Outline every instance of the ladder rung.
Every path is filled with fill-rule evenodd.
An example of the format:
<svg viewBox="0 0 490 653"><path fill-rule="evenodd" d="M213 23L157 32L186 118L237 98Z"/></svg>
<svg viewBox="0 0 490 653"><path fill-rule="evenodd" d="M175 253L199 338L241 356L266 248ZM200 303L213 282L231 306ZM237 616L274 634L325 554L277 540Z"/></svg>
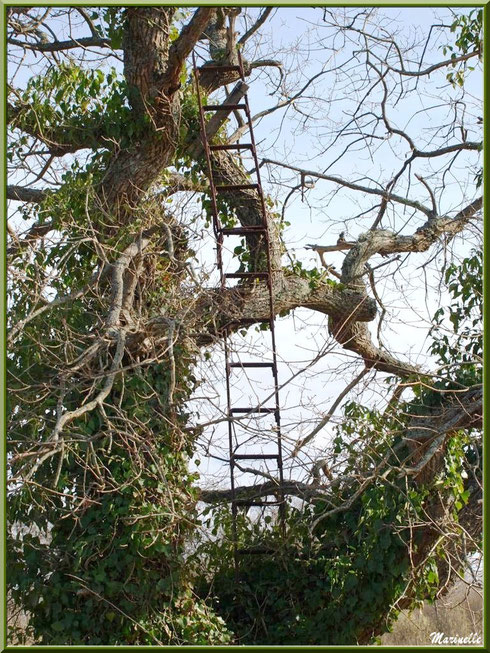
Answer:
<svg viewBox="0 0 490 653"><path fill-rule="evenodd" d="M205 105L201 108L205 111L212 111L225 110L229 111L242 109L246 109L246 104L241 103L237 104L228 104L224 104L210 105Z"/></svg>
<svg viewBox="0 0 490 653"><path fill-rule="evenodd" d="M258 507L259 506L277 506L282 504L282 501L263 501L243 500L237 500L234 502L236 506Z"/></svg>
<svg viewBox="0 0 490 653"><path fill-rule="evenodd" d="M279 454L233 454L231 458L234 460L260 460L279 459Z"/></svg>
<svg viewBox="0 0 490 653"><path fill-rule="evenodd" d="M267 272L242 272L240 273L225 273L224 277L227 279L245 279L249 278L266 279L270 276Z"/></svg>
<svg viewBox="0 0 490 653"><path fill-rule="evenodd" d="M277 409L274 407L241 407L235 408L230 409L231 414L245 413L257 413L270 414L276 412Z"/></svg>
<svg viewBox="0 0 490 653"><path fill-rule="evenodd" d="M258 233L264 233L268 230L265 226L259 225L254 226L227 228L220 229L223 235L244 235Z"/></svg>
<svg viewBox="0 0 490 653"><path fill-rule="evenodd" d="M252 362L233 362L228 364L230 368L264 368L268 367L272 368L276 367L274 363L264 362L256 362L258 363Z"/></svg>
<svg viewBox="0 0 490 653"><path fill-rule="evenodd" d="M254 148L253 147L251 143L242 144L236 143L238 144L230 144L214 145L210 145L210 150L214 151L227 150L250 149Z"/></svg>
<svg viewBox="0 0 490 653"><path fill-rule="evenodd" d="M235 71L240 72L240 66L236 65L219 65L213 64L207 65L205 64L198 69L200 73L201 72L208 70L216 70L229 72L230 71Z"/></svg>
<svg viewBox="0 0 490 653"><path fill-rule="evenodd" d="M233 184L219 185L215 186L216 191L221 192L225 192L235 190L241 190L252 189L256 190L259 189L259 184L255 183L249 184Z"/></svg>

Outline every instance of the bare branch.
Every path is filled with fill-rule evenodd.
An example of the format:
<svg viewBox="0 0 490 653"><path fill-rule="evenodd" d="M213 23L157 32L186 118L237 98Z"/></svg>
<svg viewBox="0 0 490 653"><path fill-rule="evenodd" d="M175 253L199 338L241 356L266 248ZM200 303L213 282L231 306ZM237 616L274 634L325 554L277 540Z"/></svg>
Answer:
<svg viewBox="0 0 490 653"><path fill-rule="evenodd" d="M293 457L297 456L301 448L302 448L309 442L327 425L340 403L347 395L362 379L370 370L368 368L364 368L342 391L332 405L326 414L309 435L298 442L295 447L292 454Z"/></svg>
<svg viewBox="0 0 490 653"><path fill-rule="evenodd" d="M103 48L112 48L112 43L111 39L100 37L93 37L83 37L79 39L72 39L63 41L31 43L25 42L12 38L8 38L7 41L9 44L30 50L40 52L57 52L79 48L86 48L90 47Z"/></svg>
<svg viewBox="0 0 490 653"><path fill-rule="evenodd" d="M94 38L100 38L100 35L92 20L89 15L85 10L83 7L76 7L77 12L83 17L89 28Z"/></svg>
<svg viewBox="0 0 490 653"><path fill-rule="evenodd" d="M46 196L46 191L38 189L29 188L20 186L10 185L7 188L7 199L11 200L15 200L23 202L28 202L39 203L43 201Z"/></svg>
<svg viewBox="0 0 490 653"><path fill-rule="evenodd" d="M431 199L432 206L432 210L434 215L437 215L437 204L436 199L434 193L425 179L421 176L417 174L414 176L424 185L428 192Z"/></svg>
<svg viewBox="0 0 490 653"><path fill-rule="evenodd" d="M275 165L299 172L304 174L304 175L326 180L347 188L368 194L376 195L382 197L386 197L386 192L385 190L368 187L337 177L301 168L270 159L266 158L261 160L261 165L266 164L270 164ZM387 197L388 201L393 201L413 208L425 214L429 217L432 215L432 210L419 202L391 193Z"/></svg>
<svg viewBox="0 0 490 653"><path fill-rule="evenodd" d="M479 49L469 53L465 54L449 59L444 60L430 66L424 70L412 71L407 70L403 67L399 69L392 67L385 61L375 55L374 53L370 52L370 56L375 56L387 69L396 74L408 77L418 77L427 76L438 69L455 65L455 64L467 61L472 58L481 56L481 53ZM400 56L400 63L403 63L403 58Z"/></svg>
<svg viewBox="0 0 490 653"><path fill-rule="evenodd" d="M274 7L266 7L261 14L257 20L237 42L239 46L245 43L264 23L267 19L271 13Z"/></svg>
<svg viewBox="0 0 490 653"><path fill-rule="evenodd" d="M172 87L178 84L178 80L182 70L183 63L192 50L205 28L216 12L215 7L200 7L194 14L190 22L184 27L179 35L170 48L168 58L168 66L165 75L165 84Z"/></svg>
<svg viewBox="0 0 490 653"><path fill-rule="evenodd" d="M252 122L255 122L261 118L274 112L279 109L293 104L295 100L302 96L305 91L315 80L332 71L330 70L323 70L311 77L308 81L297 93L290 97L265 110L259 112L252 117ZM245 133L248 128L247 125L243 125L236 130L227 140L231 143L237 141ZM257 67L264 65L268 65L280 67L279 63L272 60L257 61ZM253 67L252 63L249 67Z"/></svg>

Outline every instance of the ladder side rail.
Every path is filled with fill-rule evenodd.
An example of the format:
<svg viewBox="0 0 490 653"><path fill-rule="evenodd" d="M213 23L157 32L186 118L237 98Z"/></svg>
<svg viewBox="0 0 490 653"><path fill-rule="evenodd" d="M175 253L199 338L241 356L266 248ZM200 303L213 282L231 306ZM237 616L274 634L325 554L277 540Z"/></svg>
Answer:
<svg viewBox="0 0 490 653"><path fill-rule="evenodd" d="M207 138L203 107L199 83L199 71L196 64L195 54L193 51L192 55L194 76L195 82L201 133L201 139L205 154L207 164L211 195L211 202L213 218L213 228L217 244L217 263L220 274L221 287L224 287L222 251L223 243L223 238L220 232L221 228L217 203L216 189L212 170L211 155Z"/></svg>
<svg viewBox="0 0 490 653"><path fill-rule="evenodd" d="M275 311L273 295L272 276L272 265L270 253L270 242L269 225L267 219L267 213L261 179L260 171L256 149L256 145L247 93L244 97L246 107L245 111L246 113L250 136L252 154L254 162L260 200L261 204L263 223L266 229L266 250L269 278L268 282L269 288L269 302L271 321L272 354L274 362L277 363L276 359L277 351L274 324ZM238 51L239 64L242 75L243 73L243 62L240 51ZM279 397L276 396L277 404L279 403ZM276 365L276 375L277 373L277 364Z"/></svg>
<svg viewBox="0 0 490 653"><path fill-rule="evenodd" d="M214 231L217 242L217 262L220 274L221 288L225 287L226 279L224 274L222 257L223 235L219 217L215 187L212 168L210 148L206 132L204 114L199 85L199 72L196 65L195 54L193 51L193 62L196 85L201 132L201 138L204 148L207 163L209 180L210 184ZM225 371L228 435L230 458L230 481L232 516L232 531L235 574L236 578L238 574L238 543L237 520L237 507L235 490L234 461L231 455L234 449L233 438L233 428L230 381L230 361L228 340L230 331L225 327L224 335Z"/></svg>
<svg viewBox="0 0 490 653"><path fill-rule="evenodd" d="M276 417L278 452L279 455L278 464L280 487L284 488L282 449L282 436L280 420L280 406L278 372L277 359L277 349L274 324L275 318L274 295L272 273L272 266L270 248L270 241L269 226L267 218L267 214L256 148L256 144L247 93L244 97L245 108L250 136L251 148L252 155L254 162L256 175L258 186L258 193L260 198L264 225L266 228L265 239L266 237L266 249L268 270L269 276L268 280L269 298L270 324L272 351L275 399L276 407ZM285 516L284 493L281 488L280 493L282 501L280 509L281 522L283 531L285 530ZM241 75L244 79L243 60L240 51L238 51L238 57Z"/></svg>

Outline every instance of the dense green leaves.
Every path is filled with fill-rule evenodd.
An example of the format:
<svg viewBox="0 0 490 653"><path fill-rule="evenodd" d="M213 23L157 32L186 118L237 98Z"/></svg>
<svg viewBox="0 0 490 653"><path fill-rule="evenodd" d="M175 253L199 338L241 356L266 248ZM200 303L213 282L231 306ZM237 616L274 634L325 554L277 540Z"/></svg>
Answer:
<svg viewBox="0 0 490 653"><path fill-rule="evenodd" d="M9 580L13 598L23 603L32 614L31 626L41 643L66 644L178 643L189 642L207 644L227 642L226 626L192 593L193 566L185 560L184 544L196 526L194 478L186 469L192 442L180 440L178 426L164 426L154 401L140 402L152 378L134 377L126 387L114 388L113 401L136 420L146 425L145 443L135 441L136 433L107 431L107 424L117 417L117 412L94 413L81 419L72 429L73 437L78 431L84 438L64 455L63 470L56 486L50 489L49 476L56 474L56 466L43 466L35 477L39 488L43 487L44 504L33 512L30 485L26 486L12 498L10 515L18 534L10 546ZM168 368L161 366L150 373L160 378L162 396L168 386ZM45 536L19 536L24 520L31 529L34 522ZM180 403L194 386L190 379L178 392L176 398ZM186 367L179 368L180 378L186 379ZM186 419L177 415L177 424Z"/></svg>
<svg viewBox="0 0 490 653"><path fill-rule="evenodd" d="M445 272L445 279L452 301L449 307L440 307L434 317L434 324L432 331L434 338L430 346L431 353L437 355L442 365L460 367L460 372L466 377L472 375L475 383L481 376L481 368L483 353L483 346L481 324L483 306L482 271L482 251L474 251L459 266L454 264L449 265ZM442 372L446 374L454 375L452 372ZM466 383L470 382L469 377Z"/></svg>

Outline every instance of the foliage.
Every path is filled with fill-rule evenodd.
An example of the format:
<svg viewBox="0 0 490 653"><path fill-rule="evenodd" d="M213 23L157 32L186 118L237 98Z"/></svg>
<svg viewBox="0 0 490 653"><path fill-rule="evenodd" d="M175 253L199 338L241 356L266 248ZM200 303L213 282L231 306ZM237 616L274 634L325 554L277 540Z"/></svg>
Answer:
<svg viewBox="0 0 490 653"><path fill-rule="evenodd" d="M458 374L462 374L467 380L461 378L461 383L468 383L481 381L481 366L483 358L483 335L481 329L481 323L483 308L482 277L483 251L473 251L470 256L463 260L461 265L452 264L447 267L445 273L445 282L451 297L453 301L449 307L442 307L435 312L432 330L434 337L430 347L431 353L437 356L441 365L445 366L443 374L454 375L454 372L448 372L448 366L456 368Z"/></svg>
<svg viewBox="0 0 490 653"><path fill-rule="evenodd" d="M113 390L112 399L120 411L105 410L80 419L72 426L72 437L79 441L64 454L62 474L57 473L58 462L53 459L38 470L30 482L11 497L10 514L14 534L9 547L9 581L14 599L22 602L32 615L30 625L40 643L61 644L106 644L109 638L113 644L197 643L202 644L225 643L228 638L226 627L192 592L192 579L197 571L186 563L184 544L196 525L194 477L186 470L193 441L182 439L182 431L187 415L179 411L175 425L164 426L156 398L142 403L140 399L152 384L164 397L169 388L168 366L160 365L132 378L123 388L119 383ZM177 369L182 383L174 398L181 404L193 389L193 377L188 372L191 361L183 351ZM132 422L146 425L138 434L111 427L124 414L131 415ZM39 429L41 425L30 422L11 431L13 437L27 438L31 429ZM95 484L89 499L85 491ZM36 494L33 502L34 488L46 488ZM32 535L32 525L37 527L39 535ZM30 531L26 534L21 525L26 524Z"/></svg>
<svg viewBox="0 0 490 653"><path fill-rule="evenodd" d="M458 65L457 59L459 56L474 52L478 52L481 59L483 48L483 9L473 9L467 14L462 14L455 17L451 27L451 32L456 33L455 45L446 45L442 48L444 56L451 51L452 67L457 69L446 74L446 78L453 86L457 85L461 87L464 85L465 74L467 70L467 63L464 61Z"/></svg>
<svg viewBox="0 0 490 653"><path fill-rule="evenodd" d="M187 470L193 450L193 438L184 432L188 416L184 407L197 382L192 373L196 353L179 344L171 351L177 384L172 390L172 408L167 407L172 378L168 359L140 369L129 377L117 377L105 402L71 422L69 443L56 455L49 456L49 444L62 401L66 413L84 404L84 397L95 381L76 361L94 341L105 307L98 287L77 299L76 291L91 283L98 261L91 236L94 230L106 230L112 219L98 206L94 190L107 170L107 149L95 149L84 164L74 159L56 193L49 193L36 209L25 213L25 219L54 224L61 242L38 248L28 268L20 256L12 267L25 275L12 291L11 325L26 323L16 337L8 361L9 383L10 442L14 443L17 459L12 461L11 474L21 473L33 445L46 447L47 459L10 497L9 582L13 599L31 613L30 628L40 644L224 644L231 638L225 625L191 589L198 570L186 561L185 544L197 526L195 476ZM29 128L35 118L46 131L63 128L67 143L80 140L91 147L90 134L102 131L111 147L127 148L148 124L144 115L135 120L127 103L125 85L113 71L83 69L71 62L30 80L21 99L26 108L14 119L13 128ZM155 253L147 256L147 266L153 261L157 282L145 292L146 312L165 298L168 320L173 317L172 295L179 278L176 262L161 254L155 240ZM161 218L162 209L146 204L139 219L105 237L107 261L115 261L136 228L145 228ZM61 400L45 389L56 388L66 360L74 371L63 378L64 390ZM106 10L109 36L118 38L120 25L117 12ZM174 256L192 257L183 232L174 243ZM45 313L42 308L52 294L74 298ZM115 358L115 343L106 343L102 368ZM13 142L12 161L23 155L24 140ZM67 344L61 358L58 354L58 342L64 333ZM76 347L68 345L72 332L77 334Z"/></svg>
<svg viewBox="0 0 490 653"><path fill-rule="evenodd" d="M128 147L132 139L141 134L143 129L148 126L148 118L143 114L138 121L133 120L127 100L127 85L113 67L106 73L101 69L84 69L71 60L49 69L46 74L31 77L20 97L22 108L14 118L10 127L31 132L35 126L40 126L45 136L52 139L58 148L69 147L81 142L87 148L100 148L100 135L103 133L108 149L116 144L120 147ZM27 151L28 138L24 135L19 138L10 140L9 160L25 155Z"/></svg>
<svg viewBox="0 0 490 653"><path fill-rule="evenodd" d="M316 267L308 270L304 268L302 262L294 259L287 270L288 273L308 280L309 286L313 291L318 288L323 284L325 284L338 289L343 286L338 282L328 277L328 274L326 270L322 270Z"/></svg>
<svg viewBox="0 0 490 653"><path fill-rule="evenodd" d="M234 571L230 511L222 507L214 510L208 522L216 539L202 545L195 554L206 560L208 576L199 589L202 596L213 595L215 609L235 634L239 644L282 645L347 645L376 639L380 632L389 630L399 611L397 601L405 596L403 607L414 607L424 600L434 599L439 588L439 563L447 558L443 545L430 552L425 552L423 531L411 527L425 522L429 506L437 502L447 506L456 529L459 514L469 500L467 469L474 465L474 445L466 432L458 432L449 439L443 471L428 484L420 485L399 474L403 461L410 453L399 435L415 414L423 415L440 402L448 388L460 389L462 383L477 383L476 371L455 365L446 367L444 379L428 388L417 384L414 397L389 416L376 409L348 401L344 407L344 418L337 428L332 466L342 469L342 478L372 478L361 494L356 482L347 481L330 494L327 502L317 499L311 504L288 505L285 540L276 521L270 516L258 521L243 514L238 522L239 550L268 547L273 554L239 554L239 591ZM445 314L456 332L453 344L445 336L432 340L431 349L440 356L463 362L481 352L481 252L475 252L459 265L451 264L446 268L445 281L456 302L436 313L434 331L436 335ZM370 451L370 457L361 456L366 449Z"/></svg>
<svg viewBox="0 0 490 653"><path fill-rule="evenodd" d="M232 514L222 505L198 516L198 475L189 471L200 430L190 426L187 404L200 382L195 375L201 333L213 316L201 320L190 262L194 255L189 243L193 221L181 224L168 211L167 181L177 172L197 190L206 228L212 216L205 157L192 152L200 128L194 84L183 64L175 104L176 135L170 160L158 173L156 195L143 194L125 223L109 207L101 190L109 174L143 143L147 151L164 139L147 112L133 110L127 83L118 70L73 60L69 54L30 79L22 90L11 92L9 165L24 172L24 162L41 143L41 156L62 159L53 178L43 178L43 198L34 206L20 209L27 228L50 226L50 237L14 250L10 259L8 384L9 510L8 582L12 599L30 613L30 633L42 645L106 645L349 644L368 640L397 616L396 602L408 590L411 603L434 596L439 584L438 565L444 549L426 553L422 536L410 526L422 522L431 500L445 503L455 524L471 495L463 472L469 461L476 469L481 460L468 433L455 433L449 441L442 472L422 487L399 473L411 454L401 434L412 416L429 414L451 393L481 382L481 253L475 252L459 266L449 265L444 276L453 302L434 315L431 350L442 367L435 384L414 384L414 396L389 415L354 401L347 402L334 442L334 461L340 473L338 482L312 501L291 501L287 507L287 538L272 511L258 521L239 513L239 548L269 547L274 555L242 555L238 586L234 570ZM115 50L124 45L127 10L118 6L86 10L93 37L109 38ZM341 292L345 288L320 268L307 269L295 258L281 273L306 280L310 291ZM466 53L477 47L478 11L454 21L459 51ZM255 251L245 237L233 252L240 271L265 269L265 248ZM149 242L123 269L133 300L129 308L118 294L118 277L127 249L144 238ZM237 225L239 207L232 197L218 196L218 209L223 227ZM174 12L168 43L174 43L188 10ZM267 199L271 221L280 222L272 200ZM217 135L218 144L226 139L226 124ZM110 320L113 307L119 308L117 320ZM421 557L411 568L409 554ZM211 535L203 540L202 527Z"/></svg>

